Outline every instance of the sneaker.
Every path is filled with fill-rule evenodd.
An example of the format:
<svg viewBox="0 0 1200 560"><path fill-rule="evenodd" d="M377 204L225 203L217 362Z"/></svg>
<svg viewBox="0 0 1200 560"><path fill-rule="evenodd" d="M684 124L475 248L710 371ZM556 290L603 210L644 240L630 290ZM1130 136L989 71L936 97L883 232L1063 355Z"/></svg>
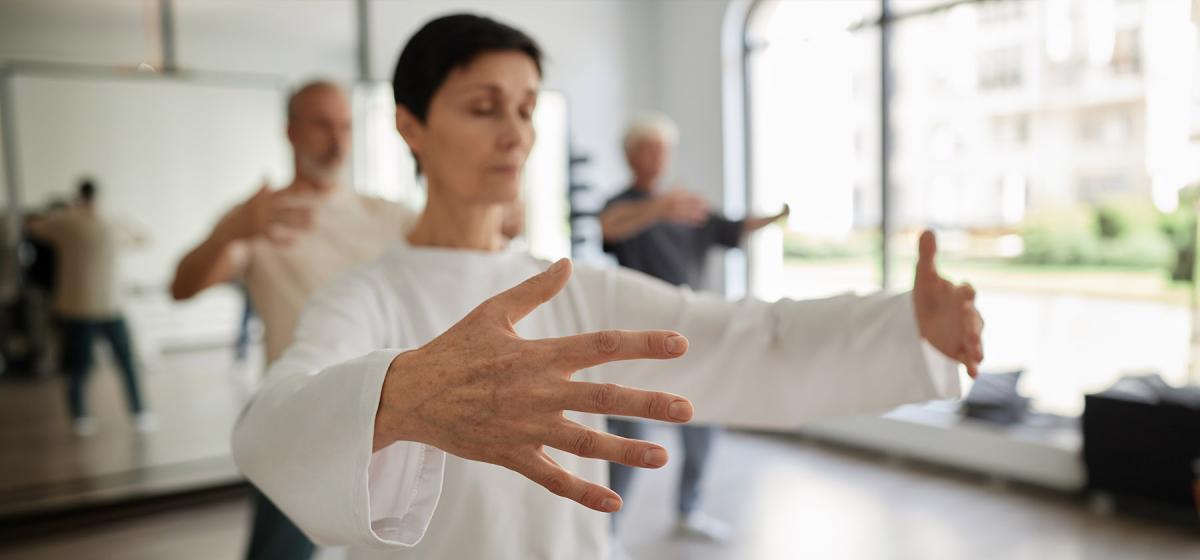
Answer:
<svg viewBox="0 0 1200 560"><path fill-rule="evenodd" d="M732 536L732 528L726 523L698 511L694 511L679 519L676 528L676 533L681 536L719 543L727 542Z"/></svg>
<svg viewBox="0 0 1200 560"><path fill-rule="evenodd" d="M89 438L95 435L98 430L97 422L95 418L90 416L84 416L73 419L72 428L75 436L81 438Z"/></svg>
<svg viewBox="0 0 1200 560"><path fill-rule="evenodd" d="M153 432L158 429L158 420L156 415L150 412L141 412L136 414L134 421L134 425L137 432L144 434Z"/></svg>

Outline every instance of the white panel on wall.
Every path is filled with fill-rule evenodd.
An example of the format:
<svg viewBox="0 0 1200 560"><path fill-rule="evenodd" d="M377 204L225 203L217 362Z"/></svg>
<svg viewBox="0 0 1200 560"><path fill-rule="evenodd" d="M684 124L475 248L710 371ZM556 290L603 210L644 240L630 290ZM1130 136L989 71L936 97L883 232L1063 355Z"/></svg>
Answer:
<svg viewBox="0 0 1200 560"><path fill-rule="evenodd" d="M175 0L177 47L180 67L193 70L212 70L280 75L295 81L321 77L347 83L356 77L355 1L347 0L308 0L301 2L289 0Z"/></svg>
<svg viewBox="0 0 1200 560"><path fill-rule="evenodd" d="M145 230L152 240L147 249L129 255L123 264L123 276L127 283L143 286L164 286L171 277L175 263L185 249L202 238L223 212L258 186L267 176L277 183L290 178L284 131L283 91L275 87L212 85L166 80L104 80L49 77L17 76L13 80L22 198L26 206L41 206L54 197L72 197L81 177L93 177L98 183L102 208L113 217Z"/></svg>
<svg viewBox="0 0 1200 560"><path fill-rule="evenodd" d="M525 236L531 254L541 259L554 260L571 256L568 198L568 145L567 130L568 110L565 98L560 93L543 91L540 95L533 119L537 134L535 143L526 164L523 179L523 193L525 205Z"/></svg>

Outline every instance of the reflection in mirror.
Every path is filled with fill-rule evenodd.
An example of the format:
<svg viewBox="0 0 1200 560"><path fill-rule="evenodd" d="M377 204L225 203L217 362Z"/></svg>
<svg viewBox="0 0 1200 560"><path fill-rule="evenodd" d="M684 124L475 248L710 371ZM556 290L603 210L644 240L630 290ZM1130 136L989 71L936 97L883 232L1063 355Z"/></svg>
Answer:
<svg viewBox="0 0 1200 560"><path fill-rule="evenodd" d="M243 318L243 295L231 286L223 286L185 304L172 303L166 289L177 259L228 208L265 179L280 181L288 163L283 146L284 92L278 81L252 77L199 79L124 76L96 70L48 65L14 67L7 80L13 143L6 152L19 168L10 214L19 214L26 231L20 242L20 271L2 271L19 288L4 299L3 389L0 393L0 440L5 449L0 480L0 517L14 517L27 513L238 481L229 453L228 434L239 405L229 376L261 366L257 351L240 364L229 350ZM82 200L80 184L90 180L92 203Z"/></svg>

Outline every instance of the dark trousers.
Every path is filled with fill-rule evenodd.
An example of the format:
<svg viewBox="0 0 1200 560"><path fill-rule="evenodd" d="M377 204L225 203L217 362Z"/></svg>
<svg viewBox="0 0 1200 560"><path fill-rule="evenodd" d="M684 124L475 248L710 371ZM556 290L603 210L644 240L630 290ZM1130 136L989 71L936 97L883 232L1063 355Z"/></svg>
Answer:
<svg viewBox="0 0 1200 560"><path fill-rule="evenodd" d="M249 546L246 555L246 560L309 560L315 551L315 545L292 523L290 519L256 488L253 488L253 498L255 510Z"/></svg>
<svg viewBox="0 0 1200 560"><path fill-rule="evenodd" d="M98 336L104 338L112 349L123 380L128 403L132 412L139 414L143 409L129 332L123 317L103 320L60 319L63 353L63 368L68 377L67 399L70 412L73 418L87 417L86 386L93 360L93 341Z"/></svg>
<svg viewBox="0 0 1200 560"><path fill-rule="evenodd" d="M247 288L243 285L238 285L243 297L243 313L239 323L239 328L237 337L235 341L235 359L239 362L244 361L247 357L250 340L250 321L254 317L255 313L254 307Z"/></svg>
<svg viewBox="0 0 1200 560"><path fill-rule="evenodd" d="M680 429L684 450L684 461L677 499L677 511L681 516L685 516L695 509L700 497L700 485L711 447L719 428L710 426L682 425ZM612 489L624 499L631 485L636 468L610 461L610 484ZM608 418L608 429L612 434L631 439L644 439L644 424L640 422L615 418Z"/></svg>

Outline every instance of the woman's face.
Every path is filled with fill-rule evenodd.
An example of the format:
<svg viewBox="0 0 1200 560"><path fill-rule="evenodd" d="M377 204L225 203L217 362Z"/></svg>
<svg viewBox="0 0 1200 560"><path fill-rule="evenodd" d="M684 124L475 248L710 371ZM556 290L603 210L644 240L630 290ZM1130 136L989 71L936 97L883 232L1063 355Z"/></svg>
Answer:
<svg viewBox="0 0 1200 560"><path fill-rule="evenodd" d="M480 54L469 65L453 70L433 96L424 124L417 121L405 108L397 108L397 125L419 160L423 171L429 179L429 188L468 204L493 204L514 201L518 195L522 170L534 140L532 116L537 100L540 78L536 65L528 55L517 51L498 51Z"/></svg>

